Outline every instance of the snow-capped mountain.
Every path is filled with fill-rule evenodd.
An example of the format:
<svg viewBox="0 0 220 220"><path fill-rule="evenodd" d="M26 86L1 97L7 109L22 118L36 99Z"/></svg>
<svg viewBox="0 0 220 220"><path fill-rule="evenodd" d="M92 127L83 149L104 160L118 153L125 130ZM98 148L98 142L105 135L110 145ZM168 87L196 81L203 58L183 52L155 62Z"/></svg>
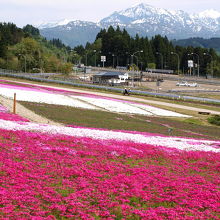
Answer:
<svg viewBox="0 0 220 220"><path fill-rule="evenodd" d="M212 10L206 10L198 14L200 18L209 18L216 19L220 17L220 12L219 12L215 10L211 9Z"/></svg>
<svg viewBox="0 0 220 220"><path fill-rule="evenodd" d="M40 29L41 35L42 35L48 39L54 39L54 38L62 40L63 43L72 47L79 45L84 45L88 42L92 42L94 41L97 34L100 30L100 28L96 23L92 22L82 21L77 20L69 22L65 25L59 25L47 28Z"/></svg>
<svg viewBox="0 0 220 220"><path fill-rule="evenodd" d="M60 38L65 43L71 46L75 46L78 44L84 44L88 41L92 42L101 28L108 28L111 24L114 28L118 26L127 30L133 36L137 33L141 36L146 36L150 37L159 34L165 36L165 35L170 39L180 39L194 37L204 37L202 38L220 37L220 12L213 10L213 9L204 11L197 14L190 14L181 10L176 11L159 8L154 7L150 5L142 3L121 11L115 12L109 16L103 19L98 23L82 21L70 21L66 20L53 23L45 24L38 26L41 30L42 35L50 39L53 38Z"/></svg>
<svg viewBox="0 0 220 220"><path fill-rule="evenodd" d="M58 21L54 21L47 23L49 22L39 22L41 23L34 25L40 29L49 28L51 28L59 26L66 25L70 22L72 21L69 19L65 19L63 20Z"/></svg>

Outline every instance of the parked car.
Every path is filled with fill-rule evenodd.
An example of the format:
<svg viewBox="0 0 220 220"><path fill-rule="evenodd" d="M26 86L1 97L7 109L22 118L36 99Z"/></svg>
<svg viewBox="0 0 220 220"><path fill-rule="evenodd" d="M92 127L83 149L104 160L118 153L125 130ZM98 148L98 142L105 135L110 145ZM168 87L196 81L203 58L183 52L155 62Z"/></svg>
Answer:
<svg viewBox="0 0 220 220"><path fill-rule="evenodd" d="M180 81L182 82L179 82L175 85L178 86L188 86L188 82L184 81Z"/></svg>
<svg viewBox="0 0 220 220"><path fill-rule="evenodd" d="M181 86L192 87L196 87L199 85L196 83L189 83L186 81L180 81L182 82L179 82L175 85L177 86Z"/></svg>
<svg viewBox="0 0 220 220"><path fill-rule="evenodd" d="M188 86L191 87L197 87L199 85L196 83L188 83Z"/></svg>

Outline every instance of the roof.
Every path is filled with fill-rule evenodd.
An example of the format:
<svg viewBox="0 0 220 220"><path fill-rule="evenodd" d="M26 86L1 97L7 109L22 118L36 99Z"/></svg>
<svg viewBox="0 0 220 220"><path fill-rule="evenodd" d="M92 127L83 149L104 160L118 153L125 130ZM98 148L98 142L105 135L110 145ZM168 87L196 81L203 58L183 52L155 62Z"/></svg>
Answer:
<svg viewBox="0 0 220 220"><path fill-rule="evenodd" d="M110 71L106 72L101 72L98 74L93 75L95 76L116 76L123 75L125 74L121 72L117 72Z"/></svg>

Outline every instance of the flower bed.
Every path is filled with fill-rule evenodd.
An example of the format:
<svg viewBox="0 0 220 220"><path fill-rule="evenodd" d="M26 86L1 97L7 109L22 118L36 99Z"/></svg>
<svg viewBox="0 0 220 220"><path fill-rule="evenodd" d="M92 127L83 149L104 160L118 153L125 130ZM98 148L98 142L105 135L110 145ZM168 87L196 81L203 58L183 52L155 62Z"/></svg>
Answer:
<svg viewBox="0 0 220 220"><path fill-rule="evenodd" d="M220 193L219 188L220 179L219 170L220 153L197 151L183 151L165 147L128 141L93 139L94 138L28 132L30 131L16 131L0 129L0 218L13 219L60 219L64 218L81 219L217 219L220 213L219 204Z"/></svg>
<svg viewBox="0 0 220 220"><path fill-rule="evenodd" d="M6 108L0 106L0 219L142 219L219 219L220 211L219 205L220 197L220 176L219 172L220 150L220 141L202 140L180 137L168 137L164 135L133 131L98 129L74 126L68 127L62 127L31 123L17 115L8 113Z"/></svg>
<svg viewBox="0 0 220 220"><path fill-rule="evenodd" d="M16 121L29 122L29 120L20 116L16 114L9 113L7 108L1 105L0 106L0 119L10 121Z"/></svg>
<svg viewBox="0 0 220 220"><path fill-rule="evenodd" d="M0 104L0 112L8 112L8 109L4 106Z"/></svg>
<svg viewBox="0 0 220 220"><path fill-rule="evenodd" d="M66 90L58 89L54 89L49 87L45 87L33 85L33 87L30 85L21 86L24 84L17 85L3 84L3 81L1 85L0 95L2 95L9 98L13 98L14 93L18 94L17 95L17 100L23 101L52 104L62 105L81 108L92 109L106 110L111 112L124 113L146 115L166 116L177 117L189 117L189 116L166 110L165 110L147 105L116 99L89 94L72 92Z"/></svg>
<svg viewBox="0 0 220 220"><path fill-rule="evenodd" d="M5 113L0 112L0 119L1 119L9 121L19 121L28 122L29 120L18 115L17 114Z"/></svg>
<svg viewBox="0 0 220 220"><path fill-rule="evenodd" d="M121 131L114 131L101 129L81 128L54 126L43 124L39 124L28 122L16 122L10 121L0 120L0 129L15 130L33 131L54 134L66 135L76 137L87 137L102 140L108 140L127 141L131 142L136 143L150 144L156 146L162 146L170 148L176 148L182 150L195 151L199 150L206 151L220 152L220 141L203 140L191 139L193 138L170 137L148 133L143 132Z"/></svg>

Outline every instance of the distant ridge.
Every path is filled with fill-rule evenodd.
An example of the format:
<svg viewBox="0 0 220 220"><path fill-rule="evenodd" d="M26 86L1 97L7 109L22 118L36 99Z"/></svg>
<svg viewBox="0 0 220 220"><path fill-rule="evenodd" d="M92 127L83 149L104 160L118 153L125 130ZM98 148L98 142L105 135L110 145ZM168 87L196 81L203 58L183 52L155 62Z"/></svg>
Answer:
<svg viewBox="0 0 220 220"><path fill-rule="evenodd" d="M112 13L111 15L103 19L97 23L77 20L73 21L66 20L57 22L45 23L38 26L40 29L42 35L49 39L56 38L60 38L64 43L73 47L74 46L81 44L85 45L87 41L93 42L97 34L101 28L107 28L111 25L115 27L125 28L133 36L136 34L143 36L151 37L158 34L166 36L170 39L181 39L198 37L203 38L216 38L220 37L220 12L211 9L195 14L190 14L181 10L175 11L159 8L157 8L147 4L141 3L121 11Z"/></svg>
<svg viewBox="0 0 220 220"><path fill-rule="evenodd" d="M211 48L215 49L219 54L220 52L220 37L218 38L205 39L203 38L191 38L187 39L175 40L172 41L175 46L177 46L176 45L185 47L190 46L194 47Z"/></svg>

